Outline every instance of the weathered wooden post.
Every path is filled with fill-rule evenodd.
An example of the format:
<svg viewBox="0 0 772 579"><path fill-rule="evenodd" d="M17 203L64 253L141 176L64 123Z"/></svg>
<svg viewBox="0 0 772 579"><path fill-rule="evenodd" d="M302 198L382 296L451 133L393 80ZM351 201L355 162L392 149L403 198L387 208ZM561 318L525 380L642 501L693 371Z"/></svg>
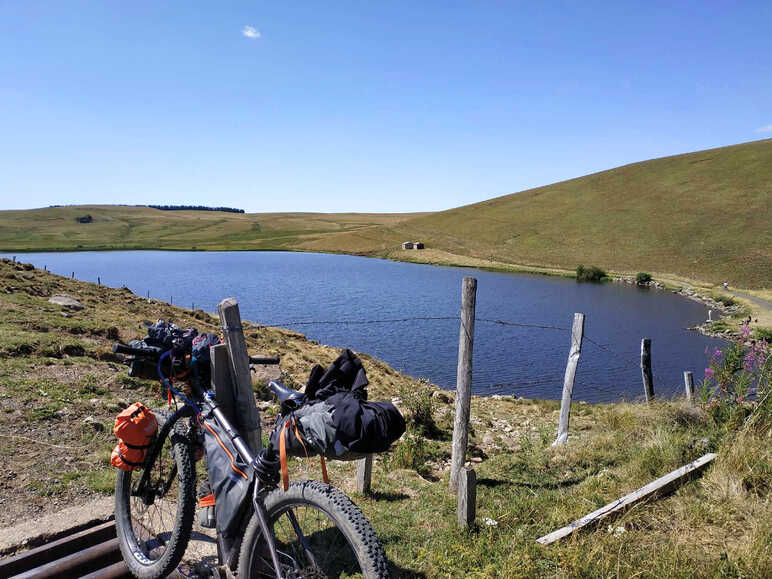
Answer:
<svg viewBox="0 0 772 579"><path fill-rule="evenodd" d="M237 424L233 388L234 382L231 377L230 362L228 355L228 350L226 344L218 344L210 347L211 373L211 383L215 396L216 402L229 420Z"/></svg>
<svg viewBox="0 0 772 579"><path fill-rule="evenodd" d="M686 398L689 403L694 403L694 390L693 373L690 371L684 371L684 378Z"/></svg>
<svg viewBox="0 0 772 579"><path fill-rule="evenodd" d="M74 277L74 270L71 274L71 279L74 279L75 275Z"/></svg>
<svg viewBox="0 0 772 579"><path fill-rule="evenodd" d="M254 395L249 367L249 360L242 328L238 303L235 298L226 298L219 303L218 308L219 317L229 357L234 396L235 410L240 430L252 452L257 453L262 447L260 418L257 409Z"/></svg>
<svg viewBox="0 0 772 579"><path fill-rule="evenodd" d="M641 344L641 365L642 377L646 401L649 402L654 398L654 391L653 376L651 366L651 339L643 338Z"/></svg>
<svg viewBox="0 0 772 579"><path fill-rule="evenodd" d="M457 389L454 427L452 441L452 451L450 481L450 489L454 491L458 488L458 479L464 466L466 450L468 441L468 427L470 415L472 368L477 280L472 277L464 277L462 284L462 301L457 370Z"/></svg>
<svg viewBox="0 0 772 579"><path fill-rule="evenodd" d="M583 313L575 313L571 337L571 345L564 377L564 382L562 395L560 415L556 439L552 446L567 442L568 435L572 395L575 377L582 346L584 323L585 317Z"/></svg>
<svg viewBox="0 0 772 579"><path fill-rule="evenodd" d="M373 456L370 454L365 457L357 461L356 486L356 492L363 494L368 494L371 489L371 484L373 460Z"/></svg>
<svg viewBox="0 0 772 579"><path fill-rule="evenodd" d="M98 285L101 285L101 279L98 275L97 281Z"/></svg>
<svg viewBox="0 0 772 579"><path fill-rule="evenodd" d="M458 492L457 513L458 525L463 528L469 528L473 526L476 518L476 473L474 469L468 468L464 468L459 477Z"/></svg>

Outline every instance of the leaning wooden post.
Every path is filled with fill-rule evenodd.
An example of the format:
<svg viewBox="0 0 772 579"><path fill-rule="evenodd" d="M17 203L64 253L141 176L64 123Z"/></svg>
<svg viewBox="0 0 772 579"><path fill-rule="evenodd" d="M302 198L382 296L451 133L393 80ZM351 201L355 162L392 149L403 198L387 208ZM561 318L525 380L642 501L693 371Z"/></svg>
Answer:
<svg viewBox="0 0 772 579"><path fill-rule="evenodd" d="M367 456L357 461L356 488L357 493L368 494L371 489L371 483L373 459L373 455L369 454Z"/></svg>
<svg viewBox="0 0 772 579"><path fill-rule="evenodd" d="M470 415L472 367L477 279L472 277L464 277L462 285L462 302L457 371L457 389L454 426L452 442L452 452L450 478L450 489L456 491L458 484L458 479L463 468L468 440L468 427Z"/></svg>
<svg viewBox="0 0 772 579"><path fill-rule="evenodd" d="M684 378L686 398L689 403L694 403L694 390L693 373L690 371L684 371Z"/></svg>
<svg viewBox="0 0 772 579"><path fill-rule="evenodd" d="M216 402L228 419L237 424L237 419L235 409L233 386L233 381L231 377L230 364L227 347L225 344L218 344L210 347L211 373L211 385L214 392Z"/></svg>
<svg viewBox="0 0 772 579"><path fill-rule="evenodd" d="M242 328L240 314L237 300L233 298L225 298L218 306L218 312L229 356L231 375L233 386L235 409L239 428L251 451L257 453L262 447L260 418L256 406L249 366L249 360Z"/></svg>
<svg viewBox="0 0 772 579"><path fill-rule="evenodd" d="M651 339L643 338L641 344L641 365L642 377L646 401L649 402L654 398L654 393L653 376L651 366Z"/></svg>
<svg viewBox="0 0 772 579"><path fill-rule="evenodd" d="M569 355L565 372L560 414L556 440L553 445L563 444L567 441L568 435L572 395L577 367L581 352L584 324L585 317L583 313L575 313L571 337L571 345Z"/></svg>
<svg viewBox="0 0 772 579"><path fill-rule="evenodd" d="M476 514L476 473L474 469L469 468L465 468L461 473L459 477L457 511L458 525L463 528L469 528L474 525Z"/></svg>

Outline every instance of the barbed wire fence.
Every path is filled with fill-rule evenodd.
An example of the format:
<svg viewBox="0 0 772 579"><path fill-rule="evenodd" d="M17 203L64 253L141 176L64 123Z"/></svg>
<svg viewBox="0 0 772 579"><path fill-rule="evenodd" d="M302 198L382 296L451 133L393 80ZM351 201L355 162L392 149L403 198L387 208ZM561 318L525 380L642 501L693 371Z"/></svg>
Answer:
<svg viewBox="0 0 772 579"><path fill-rule="evenodd" d="M295 327L314 326L395 324L412 322L461 321L460 315L445 315L443 316L413 316L374 318L344 319L333 320L329 319L315 320L302 319L286 320L272 320L260 323L260 325L274 327ZM607 372L614 373L623 370L640 370L640 361L634 353L625 354L618 352L594 337L584 334L583 339L597 349L616 361L618 365L607 367ZM474 322L505 327L564 332L571 333L571 328L563 326L492 318L476 317ZM494 387L510 387L530 390L537 387L560 383L561 375L555 377L491 384ZM600 394L604 399L624 399L626 394L577 377L576 382L582 389ZM671 392L677 391L678 383L666 380L660 373L654 372L654 376L657 383L664 386L664 391Z"/></svg>

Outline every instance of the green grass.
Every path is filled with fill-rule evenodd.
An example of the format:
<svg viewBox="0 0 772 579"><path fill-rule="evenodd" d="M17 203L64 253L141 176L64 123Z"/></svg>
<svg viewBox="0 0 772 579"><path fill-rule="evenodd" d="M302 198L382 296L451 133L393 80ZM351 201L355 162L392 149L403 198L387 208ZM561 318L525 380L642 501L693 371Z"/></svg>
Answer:
<svg viewBox="0 0 772 579"><path fill-rule="evenodd" d="M181 250L274 249L299 249L306 241L332 234L380 225L390 225L415 214L322 214L300 213L244 214L202 211L163 211L145 207L105 206L69 206L17 211L0 211L0 251L53 251L76 250L157 249ZM77 222L76 217L85 213L92 215L93 221L85 224Z"/></svg>
<svg viewBox="0 0 772 579"><path fill-rule="evenodd" d="M772 286L772 229L768 215L772 214L772 138L749 143L635 163L602 172L384 226L334 235L308 245L320 250L381 252L397 259L413 259L422 253L397 250L403 240L422 240L429 249L496 262L553 267L573 271L579 263L592 263L608 271L627 272L646 271L655 274L674 274L711 283L727 282L738 287L768 287Z"/></svg>
<svg viewBox="0 0 772 579"><path fill-rule="evenodd" d="M573 405L569 443L553 448L559 405L556 401L472 397L469 454L477 474L477 524L470 532L456 527L456 497L447 489L454 397L398 373L384 363L362 353L370 381L369 400L398 400L407 420L409 433L386 453L375 457L372 492L365 496L352 493L356 463L329 461L331 482L353 496L382 540L396 577L715 577L763 577L772 574L772 507L770 501L770 404L718 405L694 409L680 400L640 404ZM0 336L21 335L20 341L34 346L33 350L0 355L0 461L3 465L5 504L0 516L2 526L29 518L29 512L56 508L53 499L73 505L82 504L94 493L110 494L116 472L107 465L115 440L110 427L120 405L138 400L161 407L156 384L126 377L126 367L116 363L109 350L115 331L123 342L144 332L141 320L163 317L206 332L217 330L214 317L139 298L127 291L97 286L35 270L30 278L16 279L21 267L0 260ZM546 548L534 540L710 451L718 451L717 463L670 494L656 498ZM280 356L289 381L301 386L314 362L328 365L339 352L286 330L244 324L249 353ZM34 287L76 295L89 308L64 319ZM292 461L291 478L320 478L318 459ZM54 345L74 338L83 342L84 356L61 354Z"/></svg>

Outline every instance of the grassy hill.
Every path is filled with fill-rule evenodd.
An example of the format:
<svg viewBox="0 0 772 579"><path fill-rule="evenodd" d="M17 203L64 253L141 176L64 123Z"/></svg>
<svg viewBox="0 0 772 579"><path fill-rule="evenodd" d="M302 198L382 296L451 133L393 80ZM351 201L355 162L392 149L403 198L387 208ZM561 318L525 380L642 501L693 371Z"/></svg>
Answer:
<svg viewBox="0 0 772 579"><path fill-rule="evenodd" d="M498 262L573 269L579 264L591 264L619 272L649 271L664 274L675 274L714 283L725 281L740 287L771 287L772 279L772 139L646 161L438 213L434 213L367 230L348 232L305 243L317 250L386 252L399 259L398 242L405 240L421 240L434 250Z"/></svg>
<svg viewBox="0 0 772 579"><path fill-rule="evenodd" d="M328 461L331 482L350 494L371 521L385 547L395 577L614 577L763 577L772 574L772 510L770 506L770 398L762 393L763 402L689 406L683 400L573 406L569 443L553 448L558 402L473 396L469 450L477 476L477 526L471 533L457 529L454 495L447 490L454 400L452 392L442 392L398 373L382 362L361 353L370 380L370 399L395 400L408 419L408 433L388 451L375 458L372 493L366 496L354 494L355 462ZM139 400L157 409L166 403L156 383L128 377L127 370L111 352L111 343L145 335L144 321L161 317L204 331L218 331L217 319L205 312L188 310L134 295L129 291L67 279L21 264L0 259L0 485L4 501L0 519L2 529L63 508L84 504L97 495L112 495L116 473L109 465L113 416L126 405ZM571 538L545 548L534 540L709 451L718 451L719 457L703 476L689 481L670 495L643 502L620 517L600 522ZM330 364L338 352L294 332L243 322L248 348L253 355L281 355L286 380L301 385L314 363ZM291 464L291 478L320 478L318 460L304 460ZM50 295L64 292L78 299L86 308L75 311L48 302ZM265 427L270 428L278 409L274 403L259 402Z"/></svg>
<svg viewBox="0 0 772 579"><path fill-rule="evenodd" d="M0 211L0 251L87 249L283 249L342 252L385 256L392 258L463 263L463 257L495 264L521 264L573 270L580 263L619 272L643 271L683 276L712 283L727 281L735 287L772 288L772 138L755 142L646 161L446 211L421 214L315 214L307 213L241 214L195 211L162 211L148 208L105 206L62 207L23 211ZM433 253L405 253L398 248L404 240L422 240ZM78 223L75 218L88 214L94 218L92 223Z"/></svg>
<svg viewBox="0 0 772 579"><path fill-rule="evenodd" d="M307 242L334 233L347 232L381 225L390 226L405 218L421 214L348 214L280 213L244 214L225 212L184 210L166 211L145 207L99 205L95 206L66 206L28 210L0 211L0 251L23 251L117 249L199 249L204 250L241 249L295 249ZM93 218L90 223L78 223L77 218L89 215Z"/></svg>

